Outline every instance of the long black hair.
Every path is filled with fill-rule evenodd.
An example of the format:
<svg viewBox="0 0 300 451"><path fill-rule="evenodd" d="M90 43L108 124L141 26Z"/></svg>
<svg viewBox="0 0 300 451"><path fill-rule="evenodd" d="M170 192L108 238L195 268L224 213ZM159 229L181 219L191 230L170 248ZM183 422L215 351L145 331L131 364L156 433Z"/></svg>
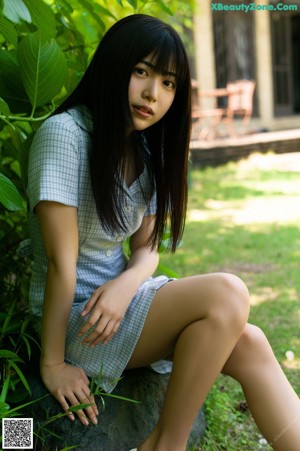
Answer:
<svg viewBox="0 0 300 451"><path fill-rule="evenodd" d="M141 142L142 135L146 138L157 196L157 210L154 230L149 242L154 246L162 240L167 224L171 227L171 248L173 252L182 235L185 221L187 198L187 170L191 119L190 112L191 81L188 60L183 44L177 32L170 26L158 19L147 15L137 14L126 17L114 24L103 37L83 77L77 87L55 112L60 112L79 104L85 104L92 114L93 122L91 166L91 176L93 192L99 217L104 227L115 230L120 227L124 228L126 223L124 212L119 211L120 180L118 176L120 168L124 165L126 148L128 141L128 130L132 124L128 95L128 87L132 72L136 64L151 55L151 60L155 62L155 70L160 73L172 70L176 75L176 94L170 109L160 121L142 132L133 131L131 135L135 158L137 164L141 154L136 149Z"/></svg>

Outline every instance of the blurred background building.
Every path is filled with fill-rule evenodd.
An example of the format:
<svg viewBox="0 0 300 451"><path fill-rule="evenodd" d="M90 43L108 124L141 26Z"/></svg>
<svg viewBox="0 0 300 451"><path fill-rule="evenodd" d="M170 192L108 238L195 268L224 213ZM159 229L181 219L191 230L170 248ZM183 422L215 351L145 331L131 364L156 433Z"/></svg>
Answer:
<svg viewBox="0 0 300 451"><path fill-rule="evenodd" d="M195 62L195 77L199 91L208 91L217 88L225 88L228 83L237 80L255 80L256 87L253 99L253 118L250 124L258 130L280 130L300 128L300 0L281 0L281 10L263 10L264 5L278 6L279 1L257 0L251 2L247 0L227 1L196 0L197 4L194 20ZM258 8L254 11L236 10L215 10L218 3L230 5L249 5L254 4ZM206 101L208 109L212 98L208 97L201 100L204 109ZM224 101L220 97L217 101L219 108Z"/></svg>

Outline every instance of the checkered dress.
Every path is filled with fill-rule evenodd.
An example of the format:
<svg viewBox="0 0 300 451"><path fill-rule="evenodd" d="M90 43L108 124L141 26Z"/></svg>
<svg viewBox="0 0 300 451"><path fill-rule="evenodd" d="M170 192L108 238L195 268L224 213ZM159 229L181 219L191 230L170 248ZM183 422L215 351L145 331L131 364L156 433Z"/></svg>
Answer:
<svg viewBox="0 0 300 451"><path fill-rule="evenodd" d="M95 289L122 273L126 267L126 260L122 248L123 241L134 233L140 226L144 216L155 214L156 205L155 196L151 196L150 182L146 166L137 180L129 188L124 181L125 196L123 206L128 224L128 232L107 233L102 227L98 217L92 192L89 167L89 156L91 149L92 118L86 107L78 107L47 119L36 133L29 155L29 178L27 191L30 207L29 220L34 256L34 263L30 291L30 306L32 314L40 325L47 269L47 261L38 221L33 208L42 200L54 201L78 208L79 250L76 289L67 331L65 355L66 361L83 368L88 376L96 376L102 371L101 386L108 392L112 391L128 362L141 333L148 310L157 290L171 279L163 276L148 279L141 287L133 299L127 311L118 331L107 345L99 344L92 349L82 345L82 337L77 337L77 333L85 321L79 314ZM153 368L160 373L170 371L170 364L164 361L153 363Z"/></svg>

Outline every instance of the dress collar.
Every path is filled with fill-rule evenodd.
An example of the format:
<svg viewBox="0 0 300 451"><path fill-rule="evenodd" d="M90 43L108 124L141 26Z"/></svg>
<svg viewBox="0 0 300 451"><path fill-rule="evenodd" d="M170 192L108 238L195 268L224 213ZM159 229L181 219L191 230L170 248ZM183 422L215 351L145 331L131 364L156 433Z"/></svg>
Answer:
<svg viewBox="0 0 300 451"><path fill-rule="evenodd" d="M77 125L89 133L92 133L93 125L92 115L89 109L84 105L80 105L75 107L68 110L68 114L70 114Z"/></svg>

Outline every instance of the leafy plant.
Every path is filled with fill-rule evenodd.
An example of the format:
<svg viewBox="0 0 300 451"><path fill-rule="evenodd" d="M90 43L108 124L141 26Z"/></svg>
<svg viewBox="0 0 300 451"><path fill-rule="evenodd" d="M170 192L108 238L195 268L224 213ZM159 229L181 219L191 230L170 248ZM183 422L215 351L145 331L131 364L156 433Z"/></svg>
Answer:
<svg viewBox="0 0 300 451"><path fill-rule="evenodd" d="M181 19L176 21L176 15L172 20L174 26L191 25L192 0L183 3L177 0L164 1L160 0L118 0L111 2L104 0L75 0L71 2L67 0L1 0L0 9L0 125L3 130L4 143L8 139L8 155L17 161L24 175L26 171L26 140L41 122L53 112L56 106L77 84L86 68L94 48L107 28L122 17L134 13L149 13L154 15L173 16L175 11ZM0 176L0 202L9 210L24 210L25 204L5 173Z"/></svg>
<svg viewBox="0 0 300 451"><path fill-rule="evenodd" d="M24 400L30 391L30 389L22 368L25 362L29 360L31 356L33 342L38 348L39 346L35 339L27 330L29 323L29 316L24 319L24 315L16 312L16 301L10 308L7 313L0 312L0 322L1 326L0 343L1 375L0 414L6 411L6 417L10 409L9 401L18 402Z"/></svg>
<svg viewBox="0 0 300 451"><path fill-rule="evenodd" d="M77 84L86 68L93 52L106 29L119 19L129 14L142 12L162 17L167 20L172 16L172 24L178 27L191 25L191 10L193 0L182 2L178 0L71 0L0 0L0 209L0 285L1 299L0 328L0 418L5 418L20 414L23 408L35 401L25 402L25 397L31 392L24 373L24 367L31 357L32 346L36 344L27 313L27 300L31 267L28 236L26 211L27 161L30 144L34 133L40 125ZM64 413L49 419L35 432L43 437L43 431L48 431L48 425ZM107 395L102 391L98 379L93 388L95 395L102 398ZM180 21L172 14L175 10ZM61 451L74 448L70 446Z"/></svg>

